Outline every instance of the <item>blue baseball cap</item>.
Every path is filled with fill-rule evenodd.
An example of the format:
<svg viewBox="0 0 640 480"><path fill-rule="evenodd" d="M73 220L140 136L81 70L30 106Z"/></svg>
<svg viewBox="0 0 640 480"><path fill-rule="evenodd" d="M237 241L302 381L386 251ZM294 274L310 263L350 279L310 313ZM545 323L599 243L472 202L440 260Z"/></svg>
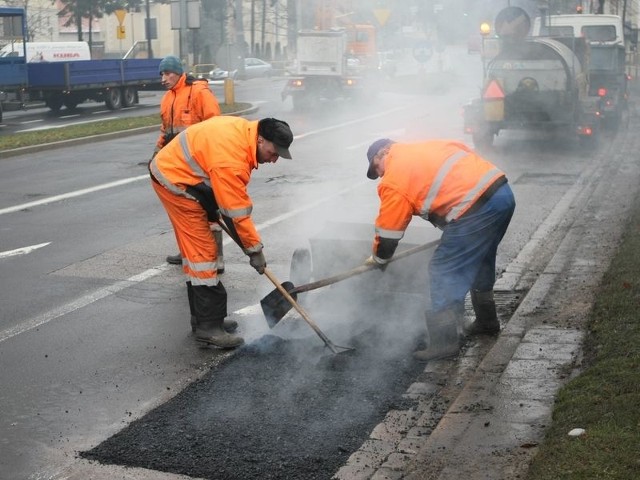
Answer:
<svg viewBox="0 0 640 480"><path fill-rule="evenodd" d="M371 144L367 151L367 157L369 164L367 172L367 177L370 179L377 179L378 175L375 170L372 164L373 159L381 149L393 143L393 140L386 138L376 140L376 141Z"/></svg>

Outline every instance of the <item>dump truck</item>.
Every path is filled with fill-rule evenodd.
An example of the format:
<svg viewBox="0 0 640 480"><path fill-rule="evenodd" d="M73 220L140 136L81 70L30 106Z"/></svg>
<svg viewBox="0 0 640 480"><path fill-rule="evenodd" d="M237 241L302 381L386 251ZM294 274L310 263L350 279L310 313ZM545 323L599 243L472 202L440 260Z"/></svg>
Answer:
<svg viewBox="0 0 640 480"><path fill-rule="evenodd" d="M596 139L600 124L601 98L589 96L589 45L584 38L569 37L558 39L542 37L534 38L526 36L530 26L510 16L503 22L511 28L517 24L522 27L517 35L503 35L493 39L498 44L495 55L487 61L480 98L475 99L464 107L464 132L471 135L475 147L488 147L492 145L495 137L503 130L543 130L561 135L568 140L578 139L582 143ZM496 18L496 31L500 34L500 20Z"/></svg>
<svg viewBox="0 0 640 480"><path fill-rule="evenodd" d="M319 99L326 99L366 97L375 92L375 82L380 76L376 55L375 38L375 28L370 25L353 25L347 28L334 28L327 30L303 30L298 33L296 45L296 56L292 65L286 70L290 77L287 82L282 93L282 100L292 97L294 109L302 109L310 107Z"/></svg>

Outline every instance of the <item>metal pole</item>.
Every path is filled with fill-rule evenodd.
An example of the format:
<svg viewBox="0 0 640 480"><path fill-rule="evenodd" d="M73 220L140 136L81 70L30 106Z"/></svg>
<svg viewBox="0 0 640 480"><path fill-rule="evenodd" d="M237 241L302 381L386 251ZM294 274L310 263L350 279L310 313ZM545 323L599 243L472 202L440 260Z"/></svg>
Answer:
<svg viewBox="0 0 640 480"><path fill-rule="evenodd" d="M184 53L185 42L184 37L187 27L187 4L186 0L179 0L180 13L180 17L179 40L179 49L180 57L181 61L184 61L185 51Z"/></svg>
<svg viewBox="0 0 640 480"><path fill-rule="evenodd" d="M150 0L146 0L146 19L147 23L146 28L147 50L147 58L153 58L152 44L151 39L151 33L150 10Z"/></svg>

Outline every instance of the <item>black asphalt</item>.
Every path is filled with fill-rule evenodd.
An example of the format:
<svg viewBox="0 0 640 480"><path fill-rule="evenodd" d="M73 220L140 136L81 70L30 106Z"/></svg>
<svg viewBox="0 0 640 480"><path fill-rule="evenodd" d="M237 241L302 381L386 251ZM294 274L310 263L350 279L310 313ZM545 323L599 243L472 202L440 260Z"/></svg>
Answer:
<svg viewBox="0 0 640 480"><path fill-rule="evenodd" d="M334 354L314 335L296 339L286 339L273 335L265 336L255 343L245 346L167 403L157 408L93 449L82 453L82 457L110 464L144 468L208 479L326 479L331 477L368 436L390 410L408 408L412 403L402 395L425 367L406 353L416 347L418 335L392 335L390 330L397 330L397 325L375 321L357 335L335 343L356 347L353 351Z"/></svg>

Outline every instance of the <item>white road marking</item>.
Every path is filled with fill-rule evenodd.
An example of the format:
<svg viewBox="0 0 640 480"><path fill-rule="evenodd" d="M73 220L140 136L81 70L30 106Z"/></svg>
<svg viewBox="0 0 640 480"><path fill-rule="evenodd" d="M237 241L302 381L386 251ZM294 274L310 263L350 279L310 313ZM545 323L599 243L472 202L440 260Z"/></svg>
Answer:
<svg viewBox="0 0 640 480"><path fill-rule="evenodd" d="M62 316L84 307L118 292L135 284L142 282L159 274L173 266L167 264L147 270L124 280L97 290L76 300L43 313L33 318L11 328L0 332L0 343L20 334L27 332Z"/></svg>
<svg viewBox="0 0 640 480"><path fill-rule="evenodd" d="M371 135L371 139L346 147L347 150L354 150L359 149L366 146L367 147L374 141L380 138L387 138L396 139L400 137L406 133L406 129L396 129L378 133Z"/></svg>
<svg viewBox="0 0 640 480"><path fill-rule="evenodd" d="M67 193L45 198L35 201L0 209L0 215L12 213L30 208L76 197L106 189L117 187L145 179L149 181L149 174L141 175L140 176L132 177L87 188Z"/></svg>
<svg viewBox="0 0 640 480"><path fill-rule="evenodd" d="M44 122L44 119L34 119L36 120L24 121L20 122L21 125L27 124L36 123Z"/></svg>
<svg viewBox="0 0 640 480"><path fill-rule="evenodd" d="M47 242L35 245L20 248L3 252L0 252L0 259L9 257L31 253L33 251L46 246L52 242Z"/></svg>

